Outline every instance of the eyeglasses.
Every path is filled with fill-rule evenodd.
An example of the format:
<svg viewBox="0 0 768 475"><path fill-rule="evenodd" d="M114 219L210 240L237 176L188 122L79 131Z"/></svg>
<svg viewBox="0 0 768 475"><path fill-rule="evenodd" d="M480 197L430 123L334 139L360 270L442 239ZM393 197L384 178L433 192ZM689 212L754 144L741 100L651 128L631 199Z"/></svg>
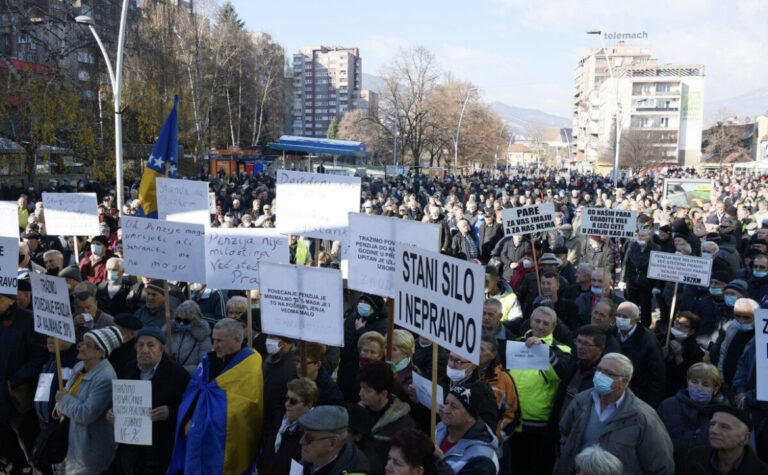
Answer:
<svg viewBox="0 0 768 475"><path fill-rule="evenodd" d="M753 264L753 269L758 270L768 270L768 265L759 265Z"/></svg>
<svg viewBox="0 0 768 475"><path fill-rule="evenodd" d="M596 347L601 346L587 342L586 341L577 339L576 341L576 345L589 348L590 347Z"/></svg>
<svg viewBox="0 0 768 475"><path fill-rule="evenodd" d="M287 396L285 398L285 402L291 405L296 405L304 402L300 400L299 399Z"/></svg>
<svg viewBox="0 0 768 475"><path fill-rule="evenodd" d="M623 375L612 373L605 370L601 368L597 368L597 372L598 371L612 378L613 379L618 379L623 377Z"/></svg>
<svg viewBox="0 0 768 475"><path fill-rule="evenodd" d="M175 321L180 324L185 324L191 322L191 320L184 319L179 317L178 317L174 319L176 320Z"/></svg>
<svg viewBox="0 0 768 475"><path fill-rule="evenodd" d="M449 357L447 361L449 362L447 363L451 363L458 366L462 366L470 363L468 362L470 361L464 361L454 357Z"/></svg>
<svg viewBox="0 0 768 475"><path fill-rule="evenodd" d="M336 438L336 436L314 437L311 436L306 433L302 434L302 439L305 440L307 445L311 445L313 443L317 441L329 439Z"/></svg>

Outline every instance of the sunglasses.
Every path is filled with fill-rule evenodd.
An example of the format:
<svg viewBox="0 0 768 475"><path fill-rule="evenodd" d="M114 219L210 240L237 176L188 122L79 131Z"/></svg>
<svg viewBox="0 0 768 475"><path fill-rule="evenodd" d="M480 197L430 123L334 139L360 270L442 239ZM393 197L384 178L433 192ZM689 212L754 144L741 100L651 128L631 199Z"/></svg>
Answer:
<svg viewBox="0 0 768 475"><path fill-rule="evenodd" d="M304 402L300 400L299 399L287 396L285 398L285 402L291 405L296 405Z"/></svg>

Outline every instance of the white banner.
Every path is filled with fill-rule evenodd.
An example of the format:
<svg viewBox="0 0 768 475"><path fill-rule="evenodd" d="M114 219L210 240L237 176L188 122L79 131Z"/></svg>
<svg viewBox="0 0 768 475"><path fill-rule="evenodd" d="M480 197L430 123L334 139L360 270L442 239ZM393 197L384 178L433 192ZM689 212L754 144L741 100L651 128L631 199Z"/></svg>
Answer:
<svg viewBox="0 0 768 475"><path fill-rule="evenodd" d="M263 333L277 335L334 346L343 346L343 321L342 280L340 271L334 269L288 265L263 261L258 264L261 284L261 313Z"/></svg>
<svg viewBox="0 0 768 475"><path fill-rule="evenodd" d="M700 257L679 255L675 254L657 251L651 251L649 261L647 276L650 279L662 280L672 282L677 282L683 284L690 284L700 286L709 286L711 273L712 259Z"/></svg>
<svg viewBox="0 0 768 475"><path fill-rule="evenodd" d="M114 426L114 438L116 443L150 446L152 445L152 423L151 419L152 401L152 382L147 380L123 380L117 379L112 381L112 387L113 411L115 419Z"/></svg>
<svg viewBox="0 0 768 475"><path fill-rule="evenodd" d="M6 201L0 201L0 236L9 237L13 237L18 241L20 233L18 209L18 206L16 202Z"/></svg>
<svg viewBox="0 0 768 475"><path fill-rule="evenodd" d="M768 401L768 310L764 309L757 309L755 312L755 334L754 341L756 352L756 358L755 362L756 366L757 384L757 394L756 399L762 401Z"/></svg>
<svg viewBox="0 0 768 475"><path fill-rule="evenodd" d="M29 276L32 290L32 303L35 332L58 338L72 343L76 342L74 322L71 312L69 294L65 278L49 276L31 272Z"/></svg>
<svg viewBox="0 0 768 475"><path fill-rule="evenodd" d="M532 345L529 349L524 342L506 341L506 369L532 369L545 371L549 369L549 345L545 344Z"/></svg>
<svg viewBox="0 0 768 475"><path fill-rule="evenodd" d="M359 211L361 188L361 179L357 177L349 177L282 170L278 170L276 187L278 216L276 223L278 231L282 233L316 238L346 241L348 236L348 213Z"/></svg>
<svg viewBox="0 0 768 475"><path fill-rule="evenodd" d="M556 229L554 203L543 203L541 204L510 208L506 208L502 210L502 216L503 224L506 236L517 234L529 234L539 232L544 232Z"/></svg>
<svg viewBox="0 0 768 475"><path fill-rule="evenodd" d="M349 213L350 234L348 254L349 265L348 288L383 296L394 297L395 251L395 242L399 242L422 249L439 252L439 225L358 213Z"/></svg>
<svg viewBox="0 0 768 475"><path fill-rule="evenodd" d="M52 193L42 192L46 232L50 235L93 236L100 234L97 201L95 193Z"/></svg>
<svg viewBox="0 0 768 475"><path fill-rule="evenodd" d="M617 238L633 238L637 230L637 212L623 210L603 208L584 208L583 211L579 230L580 234L587 236L607 236Z"/></svg>
<svg viewBox="0 0 768 475"><path fill-rule="evenodd" d="M199 224L206 226L210 225L208 182L167 178L156 178L157 194L158 216L161 220Z"/></svg>
<svg viewBox="0 0 768 475"><path fill-rule="evenodd" d="M219 289L248 290L259 289L259 260L263 259L275 262L284 263L289 263L289 241L288 237L279 233L275 229L263 228L211 228L206 231L205 239L206 283L209 287Z"/></svg>
<svg viewBox="0 0 768 475"><path fill-rule="evenodd" d="M479 363L485 271L481 265L405 245L398 242L395 246L396 273L395 278L396 304L395 323L416 333L458 354L475 364Z"/></svg>
<svg viewBox="0 0 768 475"><path fill-rule="evenodd" d="M158 279L173 280L188 282L205 282L205 258L204 228L202 225L123 216L121 219L125 269L127 274Z"/></svg>

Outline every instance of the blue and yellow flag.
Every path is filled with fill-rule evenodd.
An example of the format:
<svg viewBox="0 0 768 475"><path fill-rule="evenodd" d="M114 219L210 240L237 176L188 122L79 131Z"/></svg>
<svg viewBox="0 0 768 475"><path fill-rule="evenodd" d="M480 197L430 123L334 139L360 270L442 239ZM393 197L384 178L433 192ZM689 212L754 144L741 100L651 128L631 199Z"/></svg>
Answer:
<svg viewBox="0 0 768 475"><path fill-rule="evenodd" d="M161 130L157 141L153 148L143 172L139 188L139 200L141 205L136 209L136 216L157 219L157 201L156 178L176 178L178 174L178 117L177 112L178 96L175 96L173 108L166 120Z"/></svg>

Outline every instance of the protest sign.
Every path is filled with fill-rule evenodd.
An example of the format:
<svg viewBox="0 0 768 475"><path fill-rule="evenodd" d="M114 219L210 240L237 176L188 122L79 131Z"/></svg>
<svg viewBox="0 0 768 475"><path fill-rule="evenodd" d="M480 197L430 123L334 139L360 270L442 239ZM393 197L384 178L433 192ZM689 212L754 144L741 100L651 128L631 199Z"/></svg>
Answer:
<svg viewBox="0 0 768 475"><path fill-rule="evenodd" d="M210 214L216 214L217 209L217 205L215 193L213 192L209 192L208 195L208 209Z"/></svg>
<svg viewBox="0 0 768 475"><path fill-rule="evenodd" d="M685 206L694 207L703 207L704 203L709 203L712 194L713 186L713 180L709 179L696 179L664 178L663 197L667 202L670 207L681 207Z"/></svg>
<svg viewBox="0 0 768 475"><path fill-rule="evenodd" d="M157 192L158 217L162 220L200 224L210 226L210 220L208 182L165 178L156 178Z"/></svg>
<svg viewBox="0 0 768 475"><path fill-rule="evenodd" d="M395 241L430 251L439 251L439 225L357 213L349 213L350 232L349 247L346 256L349 260L348 269L348 288L383 296L394 297L393 281L395 272Z"/></svg>
<svg viewBox="0 0 768 475"><path fill-rule="evenodd" d="M114 420L114 438L116 443L152 446L152 423L151 419L152 401L152 382L147 380L121 380L117 379L112 381L112 392Z"/></svg>
<svg viewBox="0 0 768 475"><path fill-rule="evenodd" d="M768 310L764 309L757 309L755 312L755 333L754 342L756 351L755 360L757 380L757 392L756 399L762 401L768 402Z"/></svg>
<svg viewBox="0 0 768 475"><path fill-rule="evenodd" d="M277 335L334 346L343 346L343 321L342 280L340 272L334 269L290 265L261 261L258 266L261 285L261 313L263 333Z"/></svg>
<svg viewBox="0 0 768 475"><path fill-rule="evenodd" d="M204 254L205 247L204 238L204 229L202 225L123 216L121 219L123 227L123 249L125 256L124 260L126 273L150 278L191 282L203 282L205 278L205 259L201 258Z"/></svg>
<svg viewBox="0 0 768 475"><path fill-rule="evenodd" d="M19 223L19 209L16 202L6 201L0 201L0 236L9 237L15 237L18 242L20 228Z"/></svg>
<svg viewBox="0 0 768 475"><path fill-rule="evenodd" d="M544 232L556 229L555 216L555 209L553 203L543 203L541 204L503 209L502 214L503 223L506 236L517 234L529 234L537 232Z"/></svg>
<svg viewBox="0 0 768 475"><path fill-rule="evenodd" d="M475 364L479 363L485 270L481 265L413 247L396 241L395 248L396 274L394 279L396 302L395 323L416 333L458 354Z"/></svg>
<svg viewBox="0 0 768 475"><path fill-rule="evenodd" d="M65 277L56 277L35 273L29 273L32 292L32 304L34 319L34 327L36 332L61 339L72 343L76 342L74 323L71 312L69 294Z"/></svg>
<svg viewBox="0 0 768 475"><path fill-rule="evenodd" d="M263 259L275 262L289 263L289 246L288 237L279 233L275 229L263 228L210 228L205 235L205 258L206 262L205 281L209 288L240 290L259 289L259 260Z"/></svg>
<svg viewBox="0 0 768 475"><path fill-rule="evenodd" d="M19 219L18 214L19 210L16 202L0 201L0 293L17 295L18 258L19 238Z"/></svg>
<svg viewBox="0 0 768 475"><path fill-rule="evenodd" d="M672 282L702 286L709 286L711 273L712 259L700 257L679 255L675 254L657 251L651 251L649 261L647 276L650 279L662 280Z"/></svg>
<svg viewBox="0 0 768 475"><path fill-rule="evenodd" d="M580 233L585 236L606 236L618 238L632 238L637 230L637 212L623 210L604 208L583 208L580 226Z"/></svg>
<svg viewBox="0 0 768 475"><path fill-rule="evenodd" d="M278 231L284 234L288 234L335 240L346 240L348 235L348 213L359 211L361 184L361 177L349 177L282 170L278 170L276 190L279 216L276 222Z"/></svg>
<svg viewBox="0 0 768 475"><path fill-rule="evenodd" d="M432 407L432 382L428 379L420 375L415 370L412 374L412 382L419 402L430 410ZM437 385L437 405L443 404L444 400L443 386Z"/></svg>
<svg viewBox="0 0 768 475"><path fill-rule="evenodd" d="M549 345L545 344L532 345L529 349L524 342L506 341L506 369L532 369L545 371L549 369Z"/></svg>
<svg viewBox="0 0 768 475"><path fill-rule="evenodd" d="M100 234L96 193L52 193L42 192L46 230L49 235L91 236Z"/></svg>

